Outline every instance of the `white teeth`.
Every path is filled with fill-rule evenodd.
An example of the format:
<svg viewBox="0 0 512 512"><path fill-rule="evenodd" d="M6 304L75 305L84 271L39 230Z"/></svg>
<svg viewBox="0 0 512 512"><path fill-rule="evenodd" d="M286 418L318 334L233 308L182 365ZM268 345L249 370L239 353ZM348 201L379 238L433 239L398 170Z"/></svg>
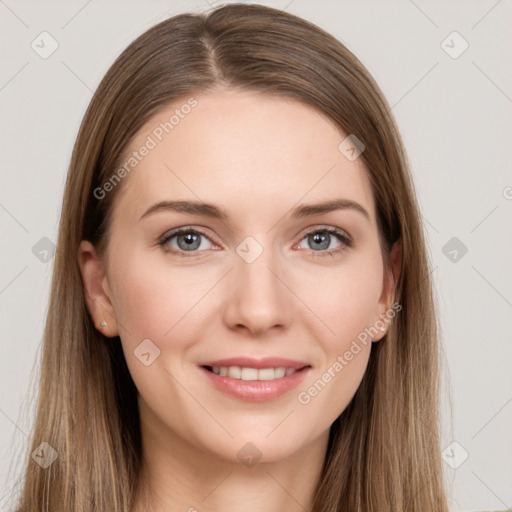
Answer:
<svg viewBox="0 0 512 512"><path fill-rule="evenodd" d="M257 380L258 378L258 370L254 368L242 368L241 373L241 379L244 380Z"/></svg>
<svg viewBox="0 0 512 512"><path fill-rule="evenodd" d="M240 367L236 366L226 367L221 367L216 366L212 367L213 374L214 373L221 376L228 376L235 379L250 381L257 380L271 380L291 375L297 371L296 369L283 367L258 369L249 367Z"/></svg>
<svg viewBox="0 0 512 512"><path fill-rule="evenodd" d="M285 376L286 372L286 368L282 367L279 367L274 370L274 378L281 378Z"/></svg>
<svg viewBox="0 0 512 512"><path fill-rule="evenodd" d="M266 369L259 369L258 372L258 380L273 380L274 378L274 374L275 372L273 368L268 368Z"/></svg>
<svg viewBox="0 0 512 512"><path fill-rule="evenodd" d="M239 379L241 379L241 368L237 366L233 366L228 368L228 376L232 378Z"/></svg>

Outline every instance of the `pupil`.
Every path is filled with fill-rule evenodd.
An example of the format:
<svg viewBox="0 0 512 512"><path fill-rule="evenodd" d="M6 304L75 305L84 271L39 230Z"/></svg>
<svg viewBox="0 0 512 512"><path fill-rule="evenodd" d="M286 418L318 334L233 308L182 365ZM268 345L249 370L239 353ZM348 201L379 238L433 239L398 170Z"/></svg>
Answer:
<svg viewBox="0 0 512 512"><path fill-rule="evenodd" d="M321 249L325 249L328 248L329 244L329 237L330 235L318 233L317 233L313 235L312 236L316 244L321 244Z"/></svg>
<svg viewBox="0 0 512 512"><path fill-rule="evenodd" d="M178 242L181 248L187 250L193 249L197 249L198 248L200 244L198 242L199 236L196 234L192 233L188 233L179 237L178 238ZM183 240L184 242L185 240L185 245L183 248L179 242Z"/></svg>

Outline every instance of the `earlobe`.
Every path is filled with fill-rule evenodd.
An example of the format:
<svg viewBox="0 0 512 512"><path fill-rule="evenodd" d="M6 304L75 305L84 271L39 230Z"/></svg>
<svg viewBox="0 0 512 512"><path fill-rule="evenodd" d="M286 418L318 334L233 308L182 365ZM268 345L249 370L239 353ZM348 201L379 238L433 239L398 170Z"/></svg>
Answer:
<svg viewBox="0 0 512 512"><path fill-rule="evenodd" d="M384 337L389 327L389 323L391 319L388 312L392 307L395 299L396 287L401 272L402 256L402 249L401 240L399 239L392 246L389 256L389 267L385 269L382 295L379 302L378 312L379 312L378 318L375 322L375 326L378 331L376 335L373 337L373 341L378 341Z"/></svg>
<svg viewBox="0 0 512 512"><path fill-rule="evenodd" d="M86 240L82 240L79 246L78 255L78 261L82 278L85 298L88 309L96 328L106 336L111 337L117 336L118 332L116 319L110 296L110 291L103 261L99 257L93 244Z"/></svg>

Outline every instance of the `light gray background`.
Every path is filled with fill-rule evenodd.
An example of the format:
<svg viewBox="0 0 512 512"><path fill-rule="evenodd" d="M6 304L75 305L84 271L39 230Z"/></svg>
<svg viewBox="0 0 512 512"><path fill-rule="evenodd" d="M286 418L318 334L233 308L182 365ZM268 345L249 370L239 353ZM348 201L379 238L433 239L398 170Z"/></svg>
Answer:
<svg viewBox="0 0 512 512"><path fill-rule="evenodd" d="M502 510L512 507L512 353L511 337L512 289L512 121L512 1L504 0L429 2L425 0L377 1L324 1L286 0L265 3L311 20L337 37L363 61L380 85L392 106L407 148L425 220L440 311L446 363L444 386L442 448L448 447L445 466L447 483L453 487L453 511ZM2 230L2 260L0 279L2 338L0 345L0 510L8 510L7 492L19 481L12 458L24 449L30 427L34 388L29 386L38 375L41 337L47 306L53 258L44 264L31 250L45 236L55 244L64 182L77 129L95 88L114 59L135 37L161 20L180 12L206 10L221 3L199 1L83 1L49 2L0 0L0 43L1 166L0 215ZM30 46L43 30L49 32L60 46L51 56L44 60ZM441 44L453 31L457 31L470 46L456 60L448 55ZM451 253L442 247L454 236L467 247L466 255ZM461 49L463 42L452 35L443 45L453 53ZM450 393L453 401L453 426L450 419ZM460 465L466 451L470 456Z"/></svg>

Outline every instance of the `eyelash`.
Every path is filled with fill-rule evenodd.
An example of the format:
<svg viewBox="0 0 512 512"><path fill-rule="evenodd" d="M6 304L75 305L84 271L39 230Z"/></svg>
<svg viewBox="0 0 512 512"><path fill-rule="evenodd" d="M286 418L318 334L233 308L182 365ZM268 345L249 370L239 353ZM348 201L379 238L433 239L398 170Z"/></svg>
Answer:
<svg viewBox="0 0 512 512"><path fill-rule="evenodd" d="M327 233L336 236L342 244L339 248L323 251L318 251L308 250L312 252L314 257L324 257L328 256L335 257L335 255L340 254L353 247L353 241L347 234L339 229L332 227L317 228L304 234L300 241L307 237L320 233ZM187 251L171 249L166 244L173 238L182 234L191 234L189 233L199 234L211 241L206 233L196 228L188 227L182 227L165 234L157 240L158 245L167 253L171 253L179 256L180 257L194 257L193 254L202 251L190 251L190 255L186 255Z"/></svg>

